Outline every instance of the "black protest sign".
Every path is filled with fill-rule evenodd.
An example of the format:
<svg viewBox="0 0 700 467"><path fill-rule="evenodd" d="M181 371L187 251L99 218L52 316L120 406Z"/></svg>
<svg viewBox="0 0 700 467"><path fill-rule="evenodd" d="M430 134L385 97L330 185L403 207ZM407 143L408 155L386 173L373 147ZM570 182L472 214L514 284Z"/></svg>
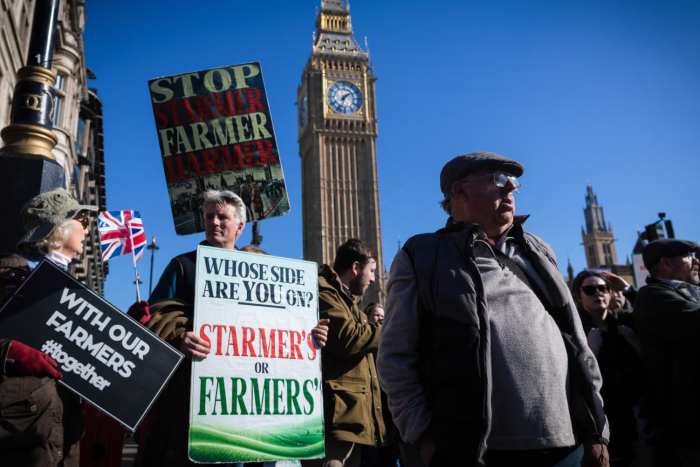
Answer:
<svg viewBox="0 0 700 467"><path fill-rule="evenodd" d="M246 207L247 223L285 215L290 209L282 166L272 122L272 118L260 63L254 62L153 79L148 82L170 202L177 235L186 235L204 231L203 192L212 188L232 191L240 196Z"/></svg>
<svg viewBox="0 0 700 467"><path fill-rule="evenodd" d="M61 383L133 431L139 424L184 357L169 345L49 261L45 259L32 273L0 312L0 338L9 338L44 352L58 362L58 369L63 375Z"/></svg>

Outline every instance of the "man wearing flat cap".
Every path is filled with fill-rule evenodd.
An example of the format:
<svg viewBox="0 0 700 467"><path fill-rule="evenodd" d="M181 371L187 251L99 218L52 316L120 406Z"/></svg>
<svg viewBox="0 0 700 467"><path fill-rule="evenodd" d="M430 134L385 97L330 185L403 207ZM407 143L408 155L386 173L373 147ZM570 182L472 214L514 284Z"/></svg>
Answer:
<svg viewBox="0 0 700 467"><path fill-rule="evenodd" d="M459 156L447 163L441 171L440 186L444 197L440 204L450 217L442 230L410 238L394 259L387 288L386 311L378 355L378 371L381 384L387 394L391 413L404 441L405 461L419 450L418 460L407 465L454 466L524 466L608 466L607 443L609 432L600 397L601 375L594 356L588 348L573 298L561 274L550 246L522 228L527 216L516 216L514 193L520 193L523 165L494 153L479 152Z"/></svg>
<svg viewBox="0 0 700 467"><path fill-rule="evenodd" d="M698 272L699 261L694 255L698 250L698 243L674 239L660 239L646 244L642 253L645 266L650 273L646 286L640 288L634 304L635 323L640 336L644 361L648 382L647 395L652 417L659 429L659 455L668 460L674 451L684 466L700 466L700 322L700 293L697 287L700 283Z"/></svg>

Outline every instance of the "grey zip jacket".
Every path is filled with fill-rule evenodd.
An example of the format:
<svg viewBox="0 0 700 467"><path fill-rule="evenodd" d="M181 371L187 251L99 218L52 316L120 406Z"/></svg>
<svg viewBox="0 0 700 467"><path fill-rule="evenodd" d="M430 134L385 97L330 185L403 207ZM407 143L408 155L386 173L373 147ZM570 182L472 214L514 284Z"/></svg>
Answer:
<svg viewBox="0 0 700 467"><path fill-rule="evenodd" d="M390 411L404 441L416 445L425 434L451 433L468 424L463 439L476 432L474 446L465 439L462 444L463 465L481 465L486 449L525 450L573 446L588 437L607 444L609 429L602 408L600 393L602 382L596 359L588 347L573 298L559 270L551 247L537 237L521 229L526 216L516 216L514 227L495 244L474 226L456 226L450 218L446 229L409 240L393 261L387 288L386 310L378 354L377 367L381 386L388 396ZM472 359L471 350L480 363L464 387L465 404L483 404L483 417L455 423L455 428L436 432L435 410L441 411L440 418L445 419L445 398L435 384L443 375L458 371L460 362L445 366L445 359ZM437 314L452 331L464 325L461 318L465 313L479 317L467 329L467 334L477 334L478 351L467 349L469 336L461 337L466 349L461 353L444 352L433 362L425 362L426 335L425 315ZM572 402L571 369L576 373L584 373L588 382L573 377L577 388L589 393L587 401L577 393ZM433 242L439 245L427 261L419 260L422 245ZM483 401L467 391L473 380ZM422 296L417 277L423 277L423 291ZM442 345L438 342L426 347L433 349ZM454 310L429 310L447 306ZM449 314L457 319L450 325ZM549 303L549 313L542 302Z"/></svg>

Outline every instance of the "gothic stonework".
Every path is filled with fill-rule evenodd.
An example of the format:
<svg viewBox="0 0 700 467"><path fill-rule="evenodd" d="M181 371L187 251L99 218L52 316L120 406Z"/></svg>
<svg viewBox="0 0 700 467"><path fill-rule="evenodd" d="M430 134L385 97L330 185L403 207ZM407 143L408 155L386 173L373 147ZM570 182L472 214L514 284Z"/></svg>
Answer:
<svg viewBox="0 0 700 467"><path fill-rule="evenodd" d="M602 206L598 205L597 197L593 192L590 183L587 188L586 205L584 212L586 223L586 229L582 230L582 234L587 261L588 268L602 268L617 264L617 257L615 247L613 231L611 225L606 226Z"/></svg>
<svg viewBox="0 0 700 467"><path fill-rule="evenodd" d="M363 302L384 302L384 279L376 153L377 125L375 94L375 80L367 51L363 51L353 37L349 8L340 0L322 1L321 10L316 19L313 50L303 72L297 100L299 114L298 125L300 152L302 164L302 192L304 259L332 266L337 248L349 238L359 238L372 247L378 255L377 280L364 296Z"/></svg>
<svg viewBox="0 0 700 467"><path fill-rule="evenodd" d="M628 260L626 265L618 265L613 229L611 224L606 225L602 206L598 204L597 196L593 192L590 183L587 187L586 205L584 212L586 223L585 230L582 226L582 236L587 262L587 269L593 269L600 268L605 269L609 269L615 274L619 275L630 283L634 282L632 274L632 268Z"/></svg>

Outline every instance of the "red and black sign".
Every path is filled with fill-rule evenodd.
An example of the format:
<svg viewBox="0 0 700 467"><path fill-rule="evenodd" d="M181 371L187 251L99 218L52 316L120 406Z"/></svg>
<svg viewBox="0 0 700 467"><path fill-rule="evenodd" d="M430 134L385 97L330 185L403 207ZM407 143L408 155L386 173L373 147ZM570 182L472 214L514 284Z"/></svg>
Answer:
<svg viewBox="0 0 700 467"><path fill-rule="evenodd" d="M181 235L204 231L200 217L201 193L209 188L224 189L236 192L248 207L248 222L283 215L290 209L261 68L259 62L249 63L160 78L149 81L150 93L166 179L168 186L177 233Z"/></svg>

